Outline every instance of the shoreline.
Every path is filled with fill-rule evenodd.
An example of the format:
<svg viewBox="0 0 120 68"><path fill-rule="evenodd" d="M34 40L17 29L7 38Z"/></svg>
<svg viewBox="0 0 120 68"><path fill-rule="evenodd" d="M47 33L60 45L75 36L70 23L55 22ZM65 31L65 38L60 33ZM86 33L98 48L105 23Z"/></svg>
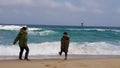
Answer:
<svg viewBox="0 0 120 68"><path fill-rule="evenodd" d="M72 54L68 55L68 60L73 60L71 59L75 60L79 59L77 60L82 59L108 59L112 58L110 59L115 58L120 58L120 55L81 55ZM50 60L59 59L57 60L62 59L64 59L64 53L62 56L56 55L41 55L33 56L29 56L29 59L36 60L41 60L44 59L42 60L46 59ZM18 56L0 56L0 60L14 60L18 59ZM24 56L23 57L24 59Z"/></svg>

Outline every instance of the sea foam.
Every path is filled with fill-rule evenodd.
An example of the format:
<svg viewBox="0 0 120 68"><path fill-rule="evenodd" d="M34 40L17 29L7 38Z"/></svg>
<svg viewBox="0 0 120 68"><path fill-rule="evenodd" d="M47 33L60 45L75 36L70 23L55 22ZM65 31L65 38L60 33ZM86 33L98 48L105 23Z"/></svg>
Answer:
<svg viewBox="0 0 120 68"><path fill-rule="evenodd" d="M84 55L83 54L87 55L85 54L90 55L120 55L120 46L113 45L105 42L101 42L87 43L89 42L79 43L71 42L69 46L69 52L67 53L72 54L82 55L80 54ZM42 43L32 43L28 44L28 45L30 49L30 55L58 55L58 53L60 50L60 42L46 42ZM8 55L6 56L18 55L19 51L19 46L17 45L6 46L0 45L0 55L3 56Z"/></svg>

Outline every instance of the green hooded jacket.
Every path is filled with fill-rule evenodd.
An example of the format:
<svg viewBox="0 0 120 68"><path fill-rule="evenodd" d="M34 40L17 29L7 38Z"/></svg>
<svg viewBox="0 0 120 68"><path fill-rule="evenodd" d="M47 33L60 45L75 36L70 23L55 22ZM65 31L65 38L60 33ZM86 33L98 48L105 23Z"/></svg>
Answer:
<svg viewBox="0 0 120 68"><path fill-rule="evenodd" d="M17 41L19 41L19 46L22 47L26 47L27 45L27 41L28 39L27 34L26 34L23 32L21 30L15 39L13 43L14 44L16 44Z"/></svg>

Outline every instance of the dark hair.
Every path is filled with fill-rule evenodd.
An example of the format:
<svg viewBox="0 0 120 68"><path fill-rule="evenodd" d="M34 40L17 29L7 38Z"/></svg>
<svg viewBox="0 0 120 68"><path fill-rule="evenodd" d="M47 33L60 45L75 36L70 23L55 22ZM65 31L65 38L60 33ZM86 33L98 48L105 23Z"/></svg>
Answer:
<svg viewBox="0 0 120 68"><path fill-rule="evenodd" d="M23 30L27 30L27 28L26 27L22 27Z"/></svg>
<svg viewBox="0 0 120 68"><path fill-rule="evenodd" d="M69 33L65 32L62 34L69 35L67 34Z"/></svg>

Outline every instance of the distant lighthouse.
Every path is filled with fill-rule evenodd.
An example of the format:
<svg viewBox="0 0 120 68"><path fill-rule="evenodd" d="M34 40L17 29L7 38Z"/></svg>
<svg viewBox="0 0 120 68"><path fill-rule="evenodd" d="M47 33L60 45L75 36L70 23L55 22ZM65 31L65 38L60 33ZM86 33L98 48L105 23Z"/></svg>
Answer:
<svg viewBox="0 0 120 68"><path fill-rule="evenodd" d="M85 26L84 25L83 21L81 24L81 27Z"/></svg>

